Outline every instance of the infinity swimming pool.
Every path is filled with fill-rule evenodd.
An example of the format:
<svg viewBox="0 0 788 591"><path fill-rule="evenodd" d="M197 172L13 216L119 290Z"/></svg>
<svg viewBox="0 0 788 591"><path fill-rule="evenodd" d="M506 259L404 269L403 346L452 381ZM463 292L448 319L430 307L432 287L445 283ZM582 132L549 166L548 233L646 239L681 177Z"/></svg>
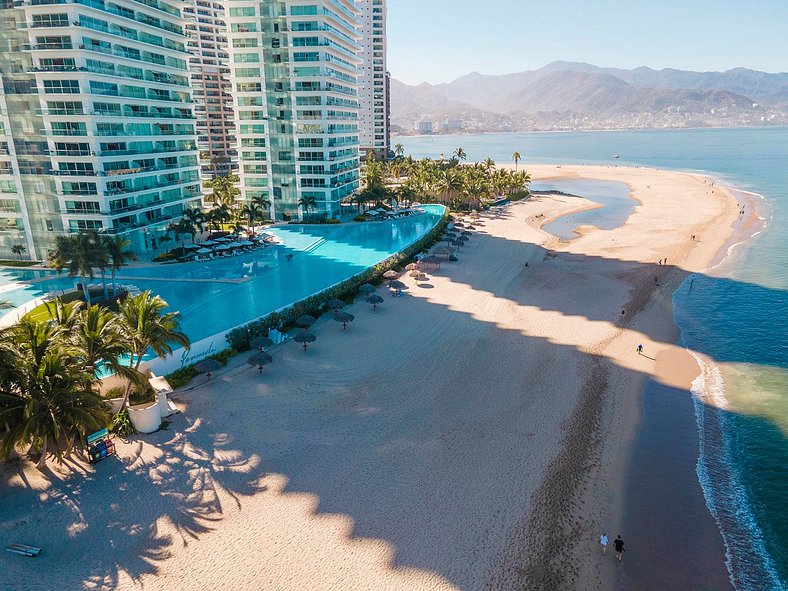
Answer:
<svg viewBox="0 0 788 591"><path fill-rule="evenodd" d="M443 205L426 205L423 212L400 220L334 225L295 225L272 227L266 231L281 238L282 244L238 256L199 263L195 262L126 268L117 274L117 284L133 285L163 297L172 309L180 311L183 330L194 342L255 319L269 312L291 304L344 280L378 263L413 244L435 226L443 214ZM54 291L73 288L78 279L48 271L35 271L4 268L0 270L0 296L17 306ZM97 277L91 285L101 285L101 280Z"/></svg>

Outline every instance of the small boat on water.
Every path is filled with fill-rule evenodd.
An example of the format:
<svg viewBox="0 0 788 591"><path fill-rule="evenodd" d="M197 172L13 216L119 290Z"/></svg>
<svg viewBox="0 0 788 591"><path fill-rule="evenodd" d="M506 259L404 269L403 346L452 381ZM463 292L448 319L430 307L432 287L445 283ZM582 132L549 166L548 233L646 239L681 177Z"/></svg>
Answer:
<svg viewBox="0 0 788 591"><path fill-rule="evenodd" d="M619 154L615 154L611 157L614 159L619 159L620 157L620 155Z"/></svg>

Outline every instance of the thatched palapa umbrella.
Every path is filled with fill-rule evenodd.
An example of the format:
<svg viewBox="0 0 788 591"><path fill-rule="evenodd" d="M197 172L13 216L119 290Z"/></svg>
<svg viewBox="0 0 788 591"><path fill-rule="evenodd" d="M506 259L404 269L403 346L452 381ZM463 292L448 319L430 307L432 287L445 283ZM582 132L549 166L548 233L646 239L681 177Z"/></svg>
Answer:
<svg viewBox="0 0 788 591"><path fill-rule="evenodd" d="M411 271L418 270L419 267L417 263L409 263L405 268L406 271Z"/></svg>
<svg viewBox="0 0 788 591"><path fill-rule="evenodd" d="M250 340L250 346L258 349L262 352L264 349L269 348L274 346L274 342L269 338L265 336L260 335Z"/></svg>
<svg viewBox="0 0 788 591"><path fill-rule="evenodd" d="M267 353L261 351L254 354L250 356L247 360L247 364L258 367L259 373L262 373L264 366L272 362L272 357Z"/></svg>
<svg viewBox="0 0 788 591"><path fill-rule="evenodd" d="M194 368L200 373L205 373L209 381L211 378L211 374L223 366L221 364L217 359L208 358L200 361L194 364Z"/></svg>
<svg viewBox="0 0 788 591"><path fill-rule="evenodd" d="M315 342L316 338L314 334L305 331L300 333L299 333L294 337L294 341L299 343L303 343L303 347L305 352L307 349L307 343Z"/></svg>
<svg viewBox="0 0 788 591"><path fill-rule="evenodd" d="M391 270L387 270L383 275L383 278L388 280L392 280L397 279L400 277L400 273L397 272L392 269L389 269Z"/></svg>
<svg viewBox="0 0 788 591"><path fill-rule="evenodd" d="M370 294L376 291L376 287L368 283L367 283L360 286L359 289L360 293Z"/></svg>
<svg viewBox="0 0 788 591"><path fill-rule="evenodd" d="M349 322L352 322L354 319L354 315L347 312L341 311L337 311L333 317L336 322L341 322L344 330Z"/></svg>
<svg viewBox="0 0 788 591"><path fill-rule="evenodd" d="M296 319L294 323L297 326L306 330L316 322L316 318L308 314L304 314Z"/></svg>
<svg viewBox="0 0 788 591"><path fill-rule="evenodd" d="M415 269L409 273L410 276L415 278L423 274L419 269Z"/></svg>
<svg viewBox="0 0 788 591"><path fill-rule="evenodd" d="M446 255L447 257L453 252L453 248L452 248L448 246L441 246L437 248L436 248L434 252L439 255Z"/></svg>
<svg viewBox="0 0 788 591"><path fill-rule="evenodd" d="M341 309L345 307L345 303L341 300L335 298L327 301L326 303L326 307L331 310L337 310Z"/></svg>
<svg viewBox="0 0 788 591"><path fill-rule="evenodd" d="M384 301L382 297L376 294L370 294L366 299L367 302L372 304L373 305L373 309L376 309L377 304L381 303Z"/></svg>
<svg viewBox="0 0 788 591"><path fill-rule="evenodd" d="M441 259L436 256L431 255L426 257L420 261L426 264L431 264L437 266L435 267L440 267L441 261Z"/></svg>

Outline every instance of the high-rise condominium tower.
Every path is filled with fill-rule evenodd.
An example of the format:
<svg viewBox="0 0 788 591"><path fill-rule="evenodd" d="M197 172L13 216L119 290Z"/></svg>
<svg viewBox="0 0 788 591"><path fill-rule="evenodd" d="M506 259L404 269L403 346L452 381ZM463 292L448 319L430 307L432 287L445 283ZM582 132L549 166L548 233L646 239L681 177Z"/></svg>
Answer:
<svg viewBox="0 0 788 591"><path fill-rule="evenodd" d="M387 47L386 32L387 0L357 0L361 13L362 28L361 61L359 72L360 134L360 147L363 154L373 150L378 158L388 158L390 146L389 83L387 69Z"/></svg>
<svg viewBox="0 0 788 591"><path fill-rule="evenodd" d="M3 136L0 140L0 256L7 256L11 244L23 243L30 258L46 258L58 234L90 229L126 235L138 253L152 250L165 232L168 222L182 214L184 208L201 204L198 155L182 15L181 2L157 0L15 0L0 7L0 72L3 89L0 99Z"/></svg>
<svg viewBox="0 0 788 591"><path fill-rule="evenodd" d="M229 29L229 54L236 115L242 198L248 201L258 197L269 201L271 214L278 219L293 219L304 215L333 217L340 212L340 200L350 195L358 185L359 156L358 107L358 11L355 1L349 0L228 0L226 4Z"/></svg>
<svg viewBox="0 0 788 591"><path fill-rule="evenodd" d="M187 22L185 29L189 37L187 48L191 55L189 59L198 137L198 145L203 176L208 177L218 174L225 174L237 168L237 157L234 144L234 130L235 126L230 88L224 4L215 0L187 0L183 9Z"/></svg>

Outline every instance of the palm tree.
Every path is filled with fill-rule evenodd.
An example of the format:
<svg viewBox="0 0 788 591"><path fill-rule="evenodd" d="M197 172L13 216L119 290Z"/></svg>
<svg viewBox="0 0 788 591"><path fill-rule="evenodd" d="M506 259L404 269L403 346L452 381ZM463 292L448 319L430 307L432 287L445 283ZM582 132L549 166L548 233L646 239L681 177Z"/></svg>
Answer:
<svg viewBox="0 0 788 591"><path fill-rule="evenodd" d="M56 457L61 460L70 453L76 441L107 424L109 418L106 405L92 389L92 378L78 361L77 349L58 337L57 328L51 324L23 318L10 333L15 342L14 367L11 379L14 387L0 393L0 421L8 427L0 437L0 456L7 457L18 445L30 445L32 450L40 453L38 468L45 467L51 444Z"/></svg>
<svg viewBox="0 0 788 591"><path fill-rule="evenodd" d="M257 219L262 219L263 215L263 209L253 200L248 203L244 205L241 211L241 215L247 218L249 222L250 229L253 228Z"/></svg>
<svg viewBox="0 0 788 591"><path fill-rule="evenodd" d="M190 222L195 229L201 233L204 232L206 221L205 213L199 208L188 208L183 212L183 217ZM192 236L192 242L194 243L195 232Z"/></svg>
<svg viewBox="0 0 788 591"><path fill-rule="evenodd" d="M436 181L435 187L440 194L444 197L445 201L453 207L456 205L455 201L457 196L463 189L463 181L462 174L455 168L442 170Z"/></svg>
<svg viewBox="0 0 788 591"><path fill-rule="evenodd" d="M126 237L119 235L105 235L104 242L109 258L109 268L111 273L112 289L113 296L117 296L116 283L116 272L131 261L136 260L136 256L132 251L127 250L131 243Z"/></svg>
<svg viewBox="0 0 788 591"><path fill-rule="evenodd" d="M521 154L517 151L515 151L512 155L512 160L514 161L515 165L515 170L517 170L517 166L519 162L521 159Z"/></svg>
<svg viewBox="0 0 788 591"><path fill-rule="evenodd" d="M60 297L44 304L48 314L51 318L50 322L63 334L69 335L80 320L80 313L83 303L79 301L64 303Z"/></svg>
<svg viewBox="0 0 788 591"><path fill-rule="evenodd" d="M217 175L210 179L204 182L204 187L208 188L212 190L211 194L207 196L206 200L211 201L215 204L224 204L230 206L234 203L236 196L240 194L240 189L237 188L236 184L239 183L239 178L236 174L230 173L226 175Z"/></svg>
<svg viewBox="0 0 788 591"><path fill-rule="evenodd" d="M94 267L101 265L104 255L99 234L93 230L72 235L60 235L56 237L56 248L50 255L50 263L59 273L68 268L69 277L79 276L86 302L91 303L86 278L94 279Z"/></svg>
<svg viewBox="0 0 788 591"><path fill-rule="evenodd" d="M215 230L219 231L221 224L222 224L232 219L232 214L230 210L230 206L226 203L217 203L208 213L208 219L213 225Z"/></svg>
<svg viewBox="0 0 788 591"><path fill-rule="evenodd" d="M454 150L453 157L455 158L459 161L464 161L467 159L467 155L463 148L459 147Z"/></svg>
<svg viewBox="0 0 788 591"><path fill-rule="evenodd" d="M128 367L138 371L144 356L148 350L152 350L158 357L162 358L173 351L172 345L179 345L188 349L190 343L188 338L180 329L180 324L178 312L162 312L169 304L159 296L152 296L150 291L146 291L134 296L130 296L120 303L119 316L119 324L121 333L127 341L130 354ZM127 401L131 390L131 383L125 392L124 405Z"/></svg>
<svg viewBox="0 0 788 591"><path fill-rule="evenodd" d="M184 237L191 234L193 242L197 230L193 223L186 218L182 218L176 222L170 223L167 227L167 229L175 234L177 240L179 237L181 240L183 253L185 253L185 241Z"/></svg>
<svg viewBox="0 0 788 591"><path fill-rule="evenodd" d="M314 195L310 195L302 197L298 201L298 205L302 207L306 212L308 218L309 216L310 209L317 207L317 203L316 199Z"/></svg>
<svg viewBox="0 0 788 591"><path fill-rule="evenodd" d="M26 252L26 248L25 245L20 243L21 244L15 244L11 246L11 252L19 256L19 259L21 262L22 258L22 254Z"/></svg>
<svg viewBox="0 0 788 591"><path fill-rule="evenodd" d="M405 150L404 145L400 143L397 143L394 147L394 152L396 157L400 158L403 157Z"/></svg>
<svg viewBox="0 0 788 591"><path fill-rule="evenodd" d="M271 202L266 196L262 195L255 195L251 200L251 202L260 208L262 212L262 219L265 220L266 218L266 214L270 213Z"/></svg>
<svg viewBox="0 0 788 591"><path fill-rule="evenodd" d="M129 349L129 343L124 337L119 324L118 316L106 308L94 305L90 305L81 311L72 333L72 341L77 348L85 368L94 378L98 377L102 361L117 373L124 374L119 360Z"/></svg>
<svg viewBox="0 0 788 591"><path fill-rule="evenodd" d="M488 172L494 168L495 164L495 162L489 157L487 157L482 163L486 170Z"/></svg>

